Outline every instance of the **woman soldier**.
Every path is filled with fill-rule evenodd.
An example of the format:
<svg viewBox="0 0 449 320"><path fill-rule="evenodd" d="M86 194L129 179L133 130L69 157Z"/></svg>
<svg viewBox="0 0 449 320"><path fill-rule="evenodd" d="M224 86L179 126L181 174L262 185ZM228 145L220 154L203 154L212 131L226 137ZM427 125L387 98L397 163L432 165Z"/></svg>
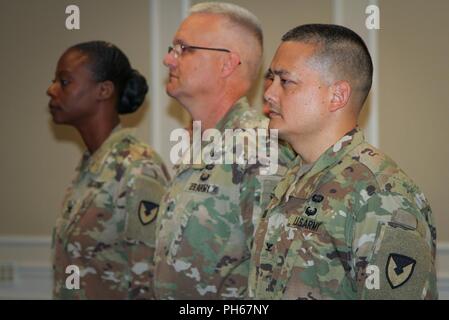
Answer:
<svg viewBox="0 0 449 320"><path fill-rule="evenodd" d="M101 41L92 41L70 47L59 59L54 80L46 92L50 98L49 107L54 123L74 126L78 130L87 148L77 169L76 176L66 194L63 204L63 210L57 221L53 234L54 297L60 299L139 299L152 298L152 262L155 237L155 220L160 201L169 178L165 165L155 151L131 135L129 129L121 128L119 115L135 112L143 102L148 89L145 78L130 66L129 60L121 50L112 44Z"/></svg>

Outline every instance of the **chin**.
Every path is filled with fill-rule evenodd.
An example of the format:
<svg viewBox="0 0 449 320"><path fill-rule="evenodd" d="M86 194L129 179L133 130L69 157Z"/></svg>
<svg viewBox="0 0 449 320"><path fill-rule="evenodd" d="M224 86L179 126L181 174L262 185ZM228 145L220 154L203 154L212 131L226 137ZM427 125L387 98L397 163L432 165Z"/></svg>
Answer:
<svg viewBox="0 0 449 320"><path fill-rule="evenodd" d="M54 112L49 113L51 114L52 122L56 124L63 124L63 123L58 115L53 113Z"/></svg>
<svg viewBox="0 0 449 320"><path fill-rule="evenodd" d="M53 117L52 119L54 124L61 125L68 125L69 123L63 119L61 119L57 117Z"/></svg>
<svg viewBox="0 0 449 320"><path fill-rule="evenodd" d="M281 119L278 117L274 117L276 118L270 118L269 125L269 129L276 129L280 130L282 128Z"/></svg>
<svg viewBox="0 0 449 320"><path fill-rule="evenodd" d="M278 138L283 139L281 140L286 140L287 134L286 136L286 131L285 129L280 122L272 119L271 118L269 124L268 128L270 129L274 129L278 130Z"/></svg>
<svg viewBox="0 0 449 320"><path fill-rule="evenodd" d="M166 91L167 95L168 95L173 98L176 98L176 91L174 87L169 84L167 84L166 89Z"/></svg>

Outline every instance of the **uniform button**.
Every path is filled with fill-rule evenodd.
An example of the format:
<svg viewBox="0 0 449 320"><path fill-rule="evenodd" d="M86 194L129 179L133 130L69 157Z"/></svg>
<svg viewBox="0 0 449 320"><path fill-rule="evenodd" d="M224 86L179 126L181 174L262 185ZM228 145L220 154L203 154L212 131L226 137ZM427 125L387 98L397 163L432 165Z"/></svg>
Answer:
<svg viewBox="0 0 449 320"><path fill-rule="evenodd" d="M307 206L306 211L305 213L309 216L315 215L317 211L317 209L315 208L308 207Z"/></svg>
<svg viewBox="0 0 449 320"><path fill-rule="evenodd" d="M323 201L324 197L322 195L318 194L314 194L312 197L312 201L315 202L317 202L318 203Z"/></svg>

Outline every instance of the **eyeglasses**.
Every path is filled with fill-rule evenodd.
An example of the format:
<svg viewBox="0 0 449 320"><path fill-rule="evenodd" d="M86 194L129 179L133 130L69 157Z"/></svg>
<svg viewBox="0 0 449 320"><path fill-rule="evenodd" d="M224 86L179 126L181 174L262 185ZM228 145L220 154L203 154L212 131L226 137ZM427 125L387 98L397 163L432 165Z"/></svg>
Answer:
<svg viewBox="0 0 449 320"><path fill-rule="evenodd" d="M168 53L174 52L175 59L176 58L177 58L183 54L185 52L191 49L192 50L205 50L218 51L230 53L231 51L227 49L219 48L213 48L196 46L192 46L178 43L178 44L173 45L168 47Z"/></svg>
<svg viewBox="0 0 449 320"><path fill-rule="evenodd" d="M169 55L173 50L175 57L176 58L177 58L183 54L185 52L189 50L206 50L217 51L226 52L230 53L231 51L227 49L219 48L213 48L196 46L192 46L178 43L178 44L173 45L168 47L168 51Z"/></svg>

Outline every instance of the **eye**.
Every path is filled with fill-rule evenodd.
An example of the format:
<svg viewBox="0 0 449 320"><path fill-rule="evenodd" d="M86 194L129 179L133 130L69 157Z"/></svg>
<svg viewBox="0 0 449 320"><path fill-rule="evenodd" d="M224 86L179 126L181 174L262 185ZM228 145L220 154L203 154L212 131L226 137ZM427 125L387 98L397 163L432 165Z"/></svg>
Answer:
<svg viewBox="0 0 449 320"><path fill-rule="evenodd" d="M282 86L286 86L293 83L294 82L288 79L282 78L280 78L280 81Z"/></svg>
<svg viewBox="0 0 449 320"><path fill-rule="evenodd" d="M185 44L181 44L179 45L180 49L180 53L183 54L186 52L189 52L191 48L190 47L190 46Z"/></svg>
<svg viewBox="0 0 449 320"><path fill-rule="evenodd" d="M264 76L265 80L269 81L273 81L274 79L274 74L272 72L268 71L267 71Z"/></svg>
<svg viewBox="0 0 449 320"><path fill-rule="evenodd" d="M60 83L62 87L64 87L68 85L69 83L69 81L65 79L60 79Z"/></svg>

